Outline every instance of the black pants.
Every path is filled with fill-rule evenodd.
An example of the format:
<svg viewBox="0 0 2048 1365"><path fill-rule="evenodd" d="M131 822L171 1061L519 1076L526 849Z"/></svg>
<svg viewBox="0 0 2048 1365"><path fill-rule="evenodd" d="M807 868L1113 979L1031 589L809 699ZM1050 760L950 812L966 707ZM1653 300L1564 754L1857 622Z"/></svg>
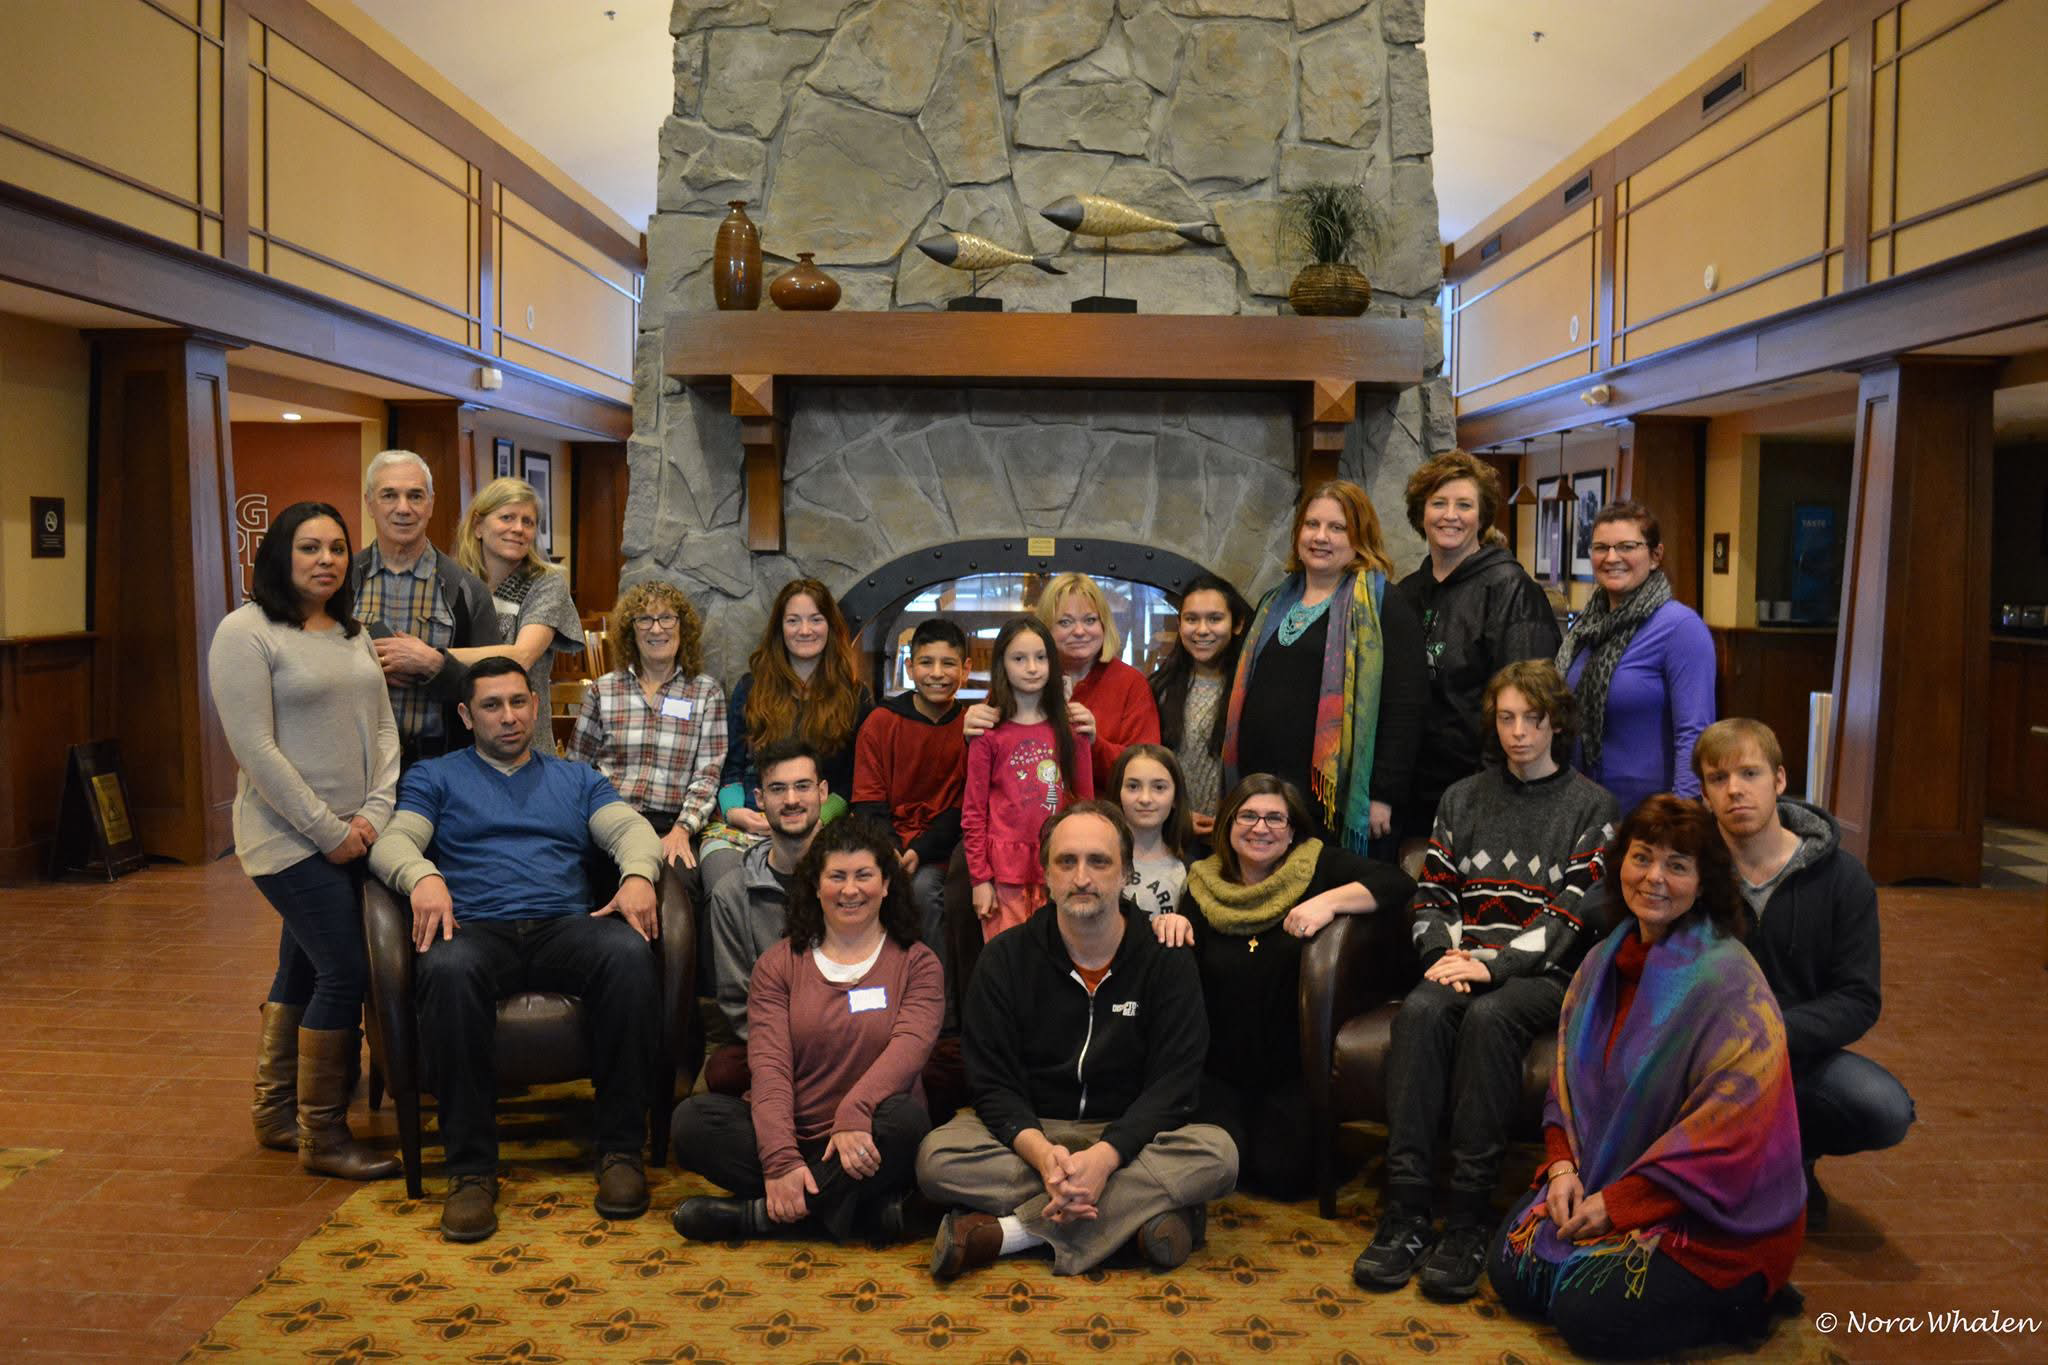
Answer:
<svg viewBox="0 0 2048 1365"><path fill-rule="evenodd" d="M907 1093L884 1099L873 1111L870 1130L880 1156L880 1170L863 1180L845 1174L836 1157L825 1157L826 1138L797 1144L819 1190L805 1198L812 1220L836 1242L844 1242L864 1226L873 1209L914 1185L917 1148L931 1126L927 1110ZM678 1104L673 1117L673 1152L680 1167L698 1172L738 1197L762 1197L765 1187L750 1105L738 1096L702 1092Z"/></svg>
<svg viewBox="0 0 2048 1365"><path fill-rule="evenodd" d="M1238 1087L1213 1075L1203 1075L1194 1122L1220 1126L1236 1145L1239 1157L1238 1188L1288 1203L1308 1197L1315 1190L1314 1129L1304 1086L1298 1079L1260 1091Z"/></svg>
<svg viewBox="0 0 2048 1365"><path fill-rule="evenodd" d="M304 1007L301 1026L318 1030L353 1029L359 1025L368 988L368 967L360 897L365 865L361 859L339 866L316 853L277 873L254 877L253 882L284 921L280 933L278 965L268 997L271 1002Z"/></svg>
<svg viewBox="0 0 2048 1365"><path fill-rule="evenodd" d="M660 995L654 954L623 917L573 914L535 919L462 921L452 939L436 940L416 961L416 996L426 1083L437 1098L448 1174L493 1173L497 1168L495 1034L497 1001L524 990L555 991L580 998L596 1090L597 1151L639 1153L644 1149L650 1076L656 1045Z"/></svg>
<svg viewBox="0 0 2048 1365"><path fill-rule="evenodd" d="M1386 1080L1389 1131L1388 1181L1391 1200L1427 1211L1433 1186L1436 1142L1448 1096L1452 1158L1451 1197L1453 1217L1491 1221L1490 1201L1522 1096L1525 1058L1533 1038L1555 1032L1565 988L1562 978L1548 976L1515 978L1467 994L1425 979L1410 990L1393 1022Z"/></svg>
<svg viewBox="0 0 2048 1365"><path fill-rule="evenodd" d="M1503 1305L1517 1315L1550 1321L1577 1355L1598 1358L1662 1357L1705 1345L1757 1340L1769 1329L1768 1298L1762 1274L1755 1274L1729 1289L1716 1289L1659 1251L1646 1254L1639 1285L1625 1254L1600 1259L1615 1263L1591 1271L1583 1257L1558 1266L1539 1257L1515 1258L1507 1251L1506 1234L1519 1215L1519 1207L1498 1230L1489 1259L1488 1275Z"/></svg>

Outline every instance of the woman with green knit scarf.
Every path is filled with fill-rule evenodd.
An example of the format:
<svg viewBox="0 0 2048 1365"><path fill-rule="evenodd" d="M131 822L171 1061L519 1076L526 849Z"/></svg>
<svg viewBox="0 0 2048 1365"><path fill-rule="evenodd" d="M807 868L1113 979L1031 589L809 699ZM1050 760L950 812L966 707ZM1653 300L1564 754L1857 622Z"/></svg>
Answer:
<svg viewBox="0 0 2048 1365"><path fill-rule="evenodd" d="M1308 795L1317 832L1352 852L1363 853L1392 829L1394 808L1407 799L1429 689L1421 622L1408 595L1386 592L1391 565L1373 505L1361 487L1336 479L1309 489L1295 511L1286 578L1263 599L1248 629L1230 698L1222 758L1226 788L1250 773L1271 773Z"/></svg>
<svg viewBox="0 0 2048 1365"><path fill-rule="evenodd" d="M1223 1126L1239 1148L1239 1187L1285 1201L1306 1197L1314 1185L1313 1132L1302 1075L1299 1014L1300 962L1305 945L1339 914L1403 913L1415 885L1399 868L1345 850L1316 836L1311 812L1294 786L1269 774L1247 777L1226 798L1218 812L1214 853L1190 867L1179 914L1159 915L1152 925L1165 944L1193 946L1200 973L1211 1038L1196 1121Z"/></svg>

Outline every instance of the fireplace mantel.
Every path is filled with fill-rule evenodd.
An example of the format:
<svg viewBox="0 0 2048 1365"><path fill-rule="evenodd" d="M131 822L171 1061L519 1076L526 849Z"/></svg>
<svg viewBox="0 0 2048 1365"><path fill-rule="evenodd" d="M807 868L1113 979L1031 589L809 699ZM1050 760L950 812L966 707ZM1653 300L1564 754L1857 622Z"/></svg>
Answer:
<svg viewBox="0 0 2048 1365"><path fill-rule="evenodd" d="M982 387L1257 389L1297 395L1298 471L1305 484L1334 475L1346 428L1356 415L1358 392L1393 393L1425 381L1426 327L1421 319L1373 317L1352 319L1216 315L892 312L735 312L684 313L669 320L665 337L664 372L696 387L730 386L730 410L740 423L744 453L749 548L760 553L784 549L782 478L784 444L793 384L936 384Z"/></svg>

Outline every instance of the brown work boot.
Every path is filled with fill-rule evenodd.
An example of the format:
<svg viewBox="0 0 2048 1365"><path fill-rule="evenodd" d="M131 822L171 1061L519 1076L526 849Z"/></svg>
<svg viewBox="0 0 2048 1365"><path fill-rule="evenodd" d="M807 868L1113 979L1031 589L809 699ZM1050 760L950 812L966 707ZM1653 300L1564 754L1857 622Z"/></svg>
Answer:
<svg viewBox="0 0 2048 1365"><path fill-rule="evenodd" d="M614 1221L636 1219L645 1213L649 1205L649 1197L641 1157L635 1152L606 1152L600 1157L595 1208L601 1217Z"/></svg>
<svg viewBox="0 0 2048 1365"><path fill-rule="evenodd" d="M998 1218L984 1213L956 1210L945 1215L941 1222L934 1242L930 1268L934 1279L941 1282L949 1281L964 1272L991 1264L999 1257L1003 1241L1003 1235Z"/></svg>
<svg viewBox="0 0 2048 1365"><path fill-rule="evenodd" d="M263 1147L291 1152L298 1149L296 1116L297 1032L304 1007L266 1001L261 1010L261 1029L252 1108L252 1123L256 1139Z"/></svg>
<svg viewBox="0 0 2048 1365"><path fill-rule="evenodd" d="M347 1125L349 1058L359 1052L359 1036L354 1028L319 1030L301 1027L298 1032L297 1123L301 1165L307 1172L355 1180L381 1180L401 1174L400 1159L378 1153L354 1140Z"/></svg>
<svg viewBox="0 0 2048 1365"><path fill-rule="evenodd" d="M1177 1269L1205 1242L1206 1224L1206 1205L1197 1204L1169 1210L1154 1216L1141 1225L1136 1237L1140 1252L1149 1264L1160 1269Z"/></svg>
<svg viewBox="0 0 2048 1365"><path fill-rule="evenodd" d="M497 1180L494 1174L471 1173L452 1176L445 1200L440 1228L445 1241L460 1243L470 1243L484 1240L494 1235L497 1229L495 1202L497 1195Z"/></svg>

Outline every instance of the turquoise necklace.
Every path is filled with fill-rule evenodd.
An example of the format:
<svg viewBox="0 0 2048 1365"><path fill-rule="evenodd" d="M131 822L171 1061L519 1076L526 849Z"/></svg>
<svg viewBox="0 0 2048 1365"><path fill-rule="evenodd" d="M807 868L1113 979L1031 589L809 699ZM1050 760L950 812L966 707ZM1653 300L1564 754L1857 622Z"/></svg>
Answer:
<svg viewBox="0 0 2048 1365"><path fill-rule="evenodd" d="M1277 632L1279 643L1284 647L1290 647L1325 614L1335 593L1311 607L1298 603L1289 608Z"/></svg>

